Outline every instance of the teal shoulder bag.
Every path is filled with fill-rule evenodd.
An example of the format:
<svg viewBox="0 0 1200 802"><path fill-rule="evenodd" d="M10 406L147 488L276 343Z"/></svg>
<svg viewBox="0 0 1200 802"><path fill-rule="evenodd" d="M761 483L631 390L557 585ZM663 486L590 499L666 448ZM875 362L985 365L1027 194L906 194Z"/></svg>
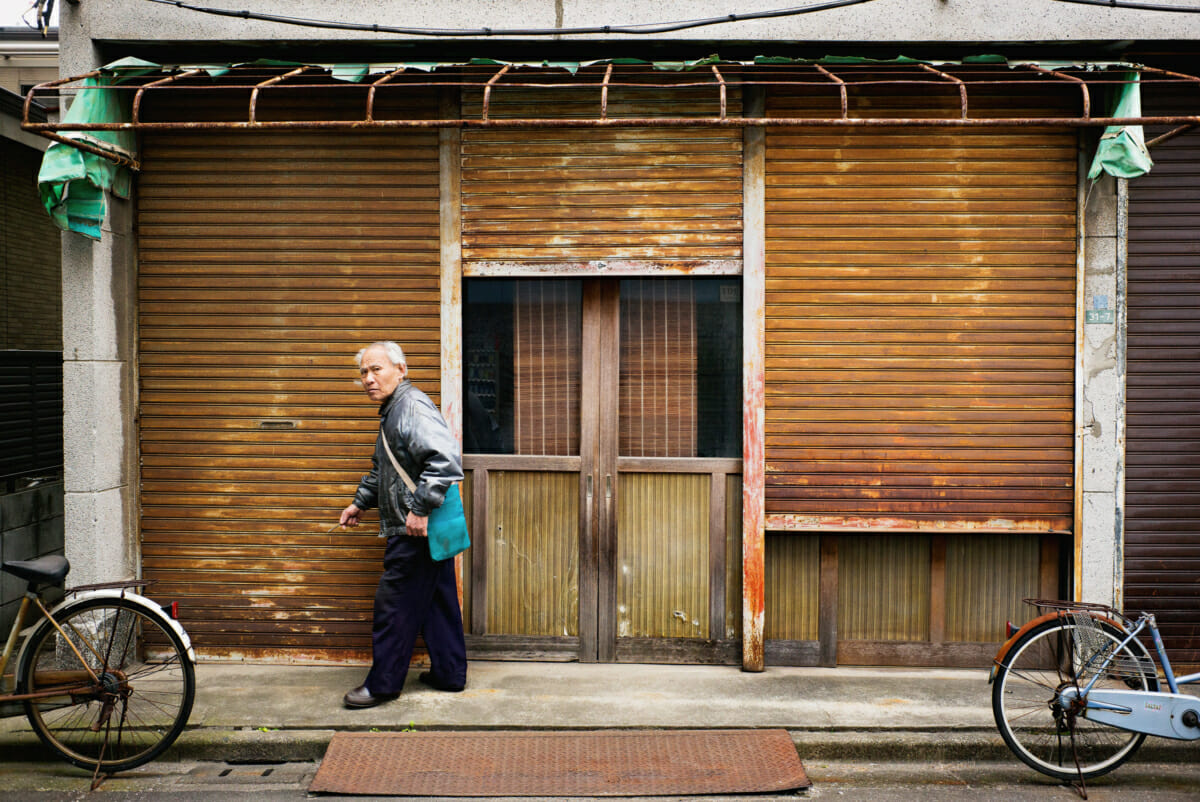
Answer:
<svg viewBox="0 0 1200 802"><path fill-rule="evenodd" d="M470 547L470 540L460 493L457 483L451 485L445 495L442 505L434 509L428 517L427 531L430 553L433 560L440 561L453 557ZM385 434L381 432L381 437L390 461L411 493L415 493L415 484L394 456Z"/></svg>

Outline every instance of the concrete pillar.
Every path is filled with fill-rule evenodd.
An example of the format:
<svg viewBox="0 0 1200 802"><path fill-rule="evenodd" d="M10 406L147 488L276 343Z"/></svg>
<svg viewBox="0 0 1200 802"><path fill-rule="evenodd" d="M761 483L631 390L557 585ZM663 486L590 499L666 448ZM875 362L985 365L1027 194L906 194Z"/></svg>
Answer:
<svg viewBox="0 0 1200 802"><path fill-rule="evenodd" d="M130 202L109 198L109 210L99 243L69 232L63 235L63 271L65 552L72 566L70 585L130 578L137 575L136 542L136 453L133 313L135 293L135 277L131 241Z"/></svg>
<svg viewBox="0 0 1200 802"><path fill-rule="evenodd" d="M69 585L126 579L139 574L137 555L135 325L136 274L132 232L132 203L109 196L100 242L73 233L62 234L64 426L64 509L65 553L72 565ZM65 32L60 52L60 73L65 76L82 74L105 63L80 16L80 7L66 4L61 13L60 30Z"/></svg>
<svg viewBox="0 0 1200 802"><path fill-rule="evenodd" d="M1083 263L1081 333L1077 381L1079 405L1077 409L1079 481L1075 566L1075 597L1079 600L1117 605L1121 604L1124 489L1125 350L1126 328L1125 278L1126 182L1106 175L1091 186L1085 180L1081 231Z"/></svg>

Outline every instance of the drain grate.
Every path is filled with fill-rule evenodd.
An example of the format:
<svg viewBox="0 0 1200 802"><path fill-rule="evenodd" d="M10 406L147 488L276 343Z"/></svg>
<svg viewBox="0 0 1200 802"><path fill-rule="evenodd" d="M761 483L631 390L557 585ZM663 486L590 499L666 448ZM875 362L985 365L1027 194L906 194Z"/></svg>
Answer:
<svg viewBox="0 0 1200 802"><path fill-rule="evenodd" d="M304 779L305 774L311 772L313 768L312 764L269 763L259 764L229 762L198 765L181 778L181 782L196 784L279 785L293 785Z"/></svg>
<svg viewBox="0 0 1200 802"><path fill-rule="evenodd" d="M705 730L679 731L376 733L337 733L308 791L345 794L467 797L490 796L660 796L783 792L811 786L786 730Z"/></svg>

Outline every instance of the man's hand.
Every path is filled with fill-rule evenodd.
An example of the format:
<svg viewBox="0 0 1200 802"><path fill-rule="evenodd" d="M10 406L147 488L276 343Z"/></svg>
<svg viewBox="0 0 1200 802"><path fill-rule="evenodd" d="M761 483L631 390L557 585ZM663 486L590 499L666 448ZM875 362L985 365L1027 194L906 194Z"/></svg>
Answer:
<svg viewBox="0 0 1200 802"><path fill-rule="evenodd" d="M428 517L418 516L410 511L407 516L405 524L407 536L426 537L428 536L427 528L428 522Z"/></svg>
<svg viewBox="0 0 1200 802"><path fill-rule="evenodd" d="M353 503L342 511L339 522L340 526L345 527L354 527L358 525L362 511Z"/></svg>

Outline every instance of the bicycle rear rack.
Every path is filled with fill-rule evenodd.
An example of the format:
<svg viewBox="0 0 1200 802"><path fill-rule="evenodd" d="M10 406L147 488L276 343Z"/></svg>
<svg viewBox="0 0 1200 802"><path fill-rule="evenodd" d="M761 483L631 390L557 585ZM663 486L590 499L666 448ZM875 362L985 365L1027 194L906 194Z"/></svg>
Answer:
<svg viewBox="0 0 1200 802"><path fill-rule="evenodd" d="M1105 634L1097 617L1109 621L1123 636L1132 631L1135 623L1113 607L1105 604L1041 599L1024 599L1026 603L1033 605L1042 612L1056 611L1060 617L1069 620L1074 626L1074 653L1080 669L1089 674L1088 666L1100 666L1115 651L1118 644ZM1112 678L1134 680L1155 676L1158 668L1151 657L1137 655L1129 657L1113 657L1104 668L1104 673Z"/></svg>
<svg viewBox="0 0 1200 802"><path fill-rule="evenodd" d="M64 590L64 594L77 594L96 590L111 589L138 588L144 587L155 584L158 580L150 579L130 579L124 580L75 586Z"/></svg>

